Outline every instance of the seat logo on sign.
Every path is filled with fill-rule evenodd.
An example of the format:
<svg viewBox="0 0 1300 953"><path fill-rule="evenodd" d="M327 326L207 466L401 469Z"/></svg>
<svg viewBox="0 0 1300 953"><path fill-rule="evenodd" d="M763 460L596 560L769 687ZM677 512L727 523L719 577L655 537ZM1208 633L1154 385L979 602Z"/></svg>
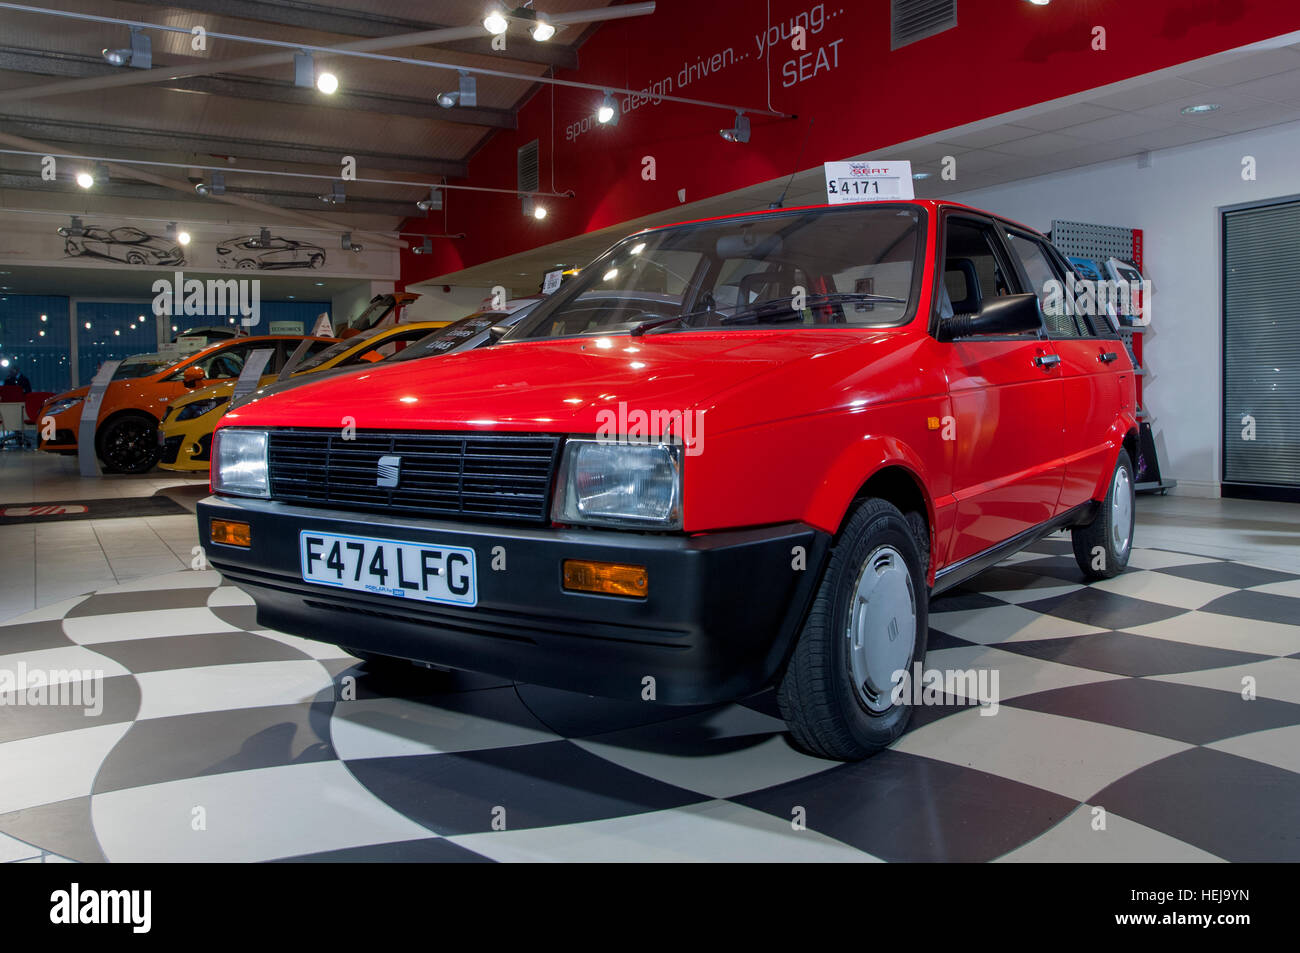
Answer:
<svg viewBox="0 0 1300 953"><path fill-rule="evenodd" d="M384 488L396 488L399 484L401 465L401 456L387 455L379 458L377 468L376 486Z"/></svg>

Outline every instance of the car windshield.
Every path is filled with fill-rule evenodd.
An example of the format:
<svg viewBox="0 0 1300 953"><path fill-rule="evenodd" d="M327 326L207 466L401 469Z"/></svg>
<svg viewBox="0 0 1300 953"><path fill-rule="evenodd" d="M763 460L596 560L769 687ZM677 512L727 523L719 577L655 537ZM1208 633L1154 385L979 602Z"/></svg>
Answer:
<svg viewBox="0 0 1300 953"><path fill-rule="evenodd" d="M358 331L368 330L380 321L383 317L393 306L393 298L386 295L370 303L364 311L349 322L348 327Z"/></svg>
<svg viewBox="0 0 1300 953"><path fill-rule="evenodd" d="M294 373L317 368L344 353L390 330L387 327L369 330L333 344L304 358L302 362L293 368Z"/></svg>
<svg viewBox="0 0 1300 953"><path fill-rule="evenodd" d="M112 376L112 380L130 379L150 375L176 362L176 358L166 358L161 357L145 359L129 359L120 364Z"/></svg>
<svg viewBox="0 0 1300 953"><path fill-rule="evenodd" d="M924 212L916 206L878 205L782 212L741 219L727 219L684 225L635 235L618 244L541 305L507 339L516 340L660 329L778 325L795 327L840 326L877 327L902 324L910 314L917 293L924 242Z"/></svg>
<svg viewBox="0 0 1300 953"><path fill-rule="evenodd" d="M490 328L499 325L508 326L522 319L533 305L528 305L510 314L499 312L482 312L471 315L435 331L412 343L392 357L387 362L406 361L448 353L457 350L480 346L490 342Z"/></svg>

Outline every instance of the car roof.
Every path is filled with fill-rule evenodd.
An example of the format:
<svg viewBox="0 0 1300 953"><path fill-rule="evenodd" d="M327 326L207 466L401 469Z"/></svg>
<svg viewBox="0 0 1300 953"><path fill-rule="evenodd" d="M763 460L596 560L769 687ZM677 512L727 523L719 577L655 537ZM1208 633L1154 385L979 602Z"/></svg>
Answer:
<svg viewBox="0 0 1300 953"><path fill-rule="evenodd" d="M953 201L937 199L899 199L876 202L867 202L836 205L818 204L772 209L761 209L723 215L692 219L665 225L646 227L628 235L642 235L680 226L732 220L740 220L795 211L838 210L855 205L861 206L884 205L910 205L935 213L944 208L962 210L993 218L1034 233L1039 233L1038 229L986 210Z"/></svg>
<svg viewBox="0 0 1300 953"><path fill-rule="evenodd" d="M259 335L257 336L240 336L224 339L191 354L180 357L161 370L165 370L182 363L191 361L203 356L237 344L252 341L264 341L268 342L283 340L301 340L305 338L333 343L341 339L336 338L306 335Z"/></svg>

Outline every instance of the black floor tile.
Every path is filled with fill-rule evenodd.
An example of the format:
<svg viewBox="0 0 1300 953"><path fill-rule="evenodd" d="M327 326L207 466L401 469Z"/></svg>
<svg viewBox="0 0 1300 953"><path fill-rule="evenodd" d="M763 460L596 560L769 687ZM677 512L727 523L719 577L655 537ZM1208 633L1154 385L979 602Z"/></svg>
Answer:
<svg viewBox="0 0 1300 953"><path fill-rule="evenodd" d="M1106 632L1068 638L999 643L1000 649L1022 655L1107 673L1134 676L1170 674L1228 667L1271 657L1204 646L1186 644L1121 632Z"/></svg>
<svg viewBox="0 0 1300 953"><path fill-rule="evenodd" d="M1233 862L1300 862L1300 775L1263 763L1204 748L1193 748L1148 765L1114 782L1089 802Z"/></svg>

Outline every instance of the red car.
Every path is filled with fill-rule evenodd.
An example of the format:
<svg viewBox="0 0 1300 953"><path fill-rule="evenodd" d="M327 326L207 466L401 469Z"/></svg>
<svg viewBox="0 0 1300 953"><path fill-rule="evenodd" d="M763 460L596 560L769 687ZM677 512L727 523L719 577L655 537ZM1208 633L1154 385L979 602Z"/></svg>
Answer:
<svg viewBox="0 0 1300 953"><path fill-rule="evenodd" d="M1070 265L1040 234L958 204L910 201L769 211L642 231L618 243L490 348L336 377L251 403L227 415L217 432L212 495L198 507L199 526L213 565L256 599L259 624L348 647L364 657L392 656L612 697L685 705L733 700L772 685L796 743L817 755L854 760L884 748L902 732L910 713L906 677L926 654L928 600L1056 529L1071 528L1079 568L1087 579L1113 576L1125 567L1132 544L1137 426L1133 366L1105 321L1050 303Z"/></svg>

